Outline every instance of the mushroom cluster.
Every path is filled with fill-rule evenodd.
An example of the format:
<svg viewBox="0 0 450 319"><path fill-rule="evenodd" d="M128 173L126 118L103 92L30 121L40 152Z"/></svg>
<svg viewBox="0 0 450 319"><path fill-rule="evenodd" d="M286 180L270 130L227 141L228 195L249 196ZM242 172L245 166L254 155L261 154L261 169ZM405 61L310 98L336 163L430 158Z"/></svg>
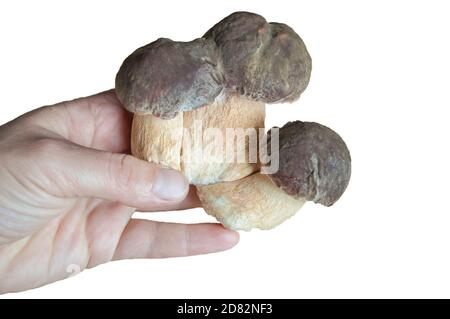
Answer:
<svg viewBox="0 0 450 319"><path fill-rule="evenodd" d="M311 72L311 58L302 39L289 26L279 23L268 23L261 15L237 11L216 24L202 37L189 42L176 42L164 37L136 50L126 58L116 76L116 94L126 109L134 113L131 145L132 154L139 158L182 171L191 184L196 185L198 194L205 210L229 228L247 230L254 228L269 229L279 224L297 212L306 200L330 206L344 193L350 178L350 154L344 142L334 131L320 124L297 121L287 123L274 134L264 133L265 104L296 101L308 85ZM226 152L217 152L217 134L202 135L199 142L192 139L199 133L199 126L203 130L212 129L226 137L230 128L251 132L258 140L278 138L278 147L268 151L269 155L276 153L277 171L263 170L272 163L251 159L250 153L255 147L250 136L240 140L241 148L247 155L243 161L231 160ZM237 155L237 148L231 150L233 160ZM261 143L256 148L260 151Z"/></svg>

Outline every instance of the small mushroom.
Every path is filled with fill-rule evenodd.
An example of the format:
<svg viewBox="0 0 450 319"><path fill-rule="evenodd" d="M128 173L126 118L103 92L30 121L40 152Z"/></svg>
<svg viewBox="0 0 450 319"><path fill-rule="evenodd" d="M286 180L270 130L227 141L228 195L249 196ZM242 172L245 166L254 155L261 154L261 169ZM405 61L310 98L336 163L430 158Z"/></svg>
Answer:
<svg viewBox="0 0 450 319"><path fill-rule="evenodd" d="M116 77L116 94L127 110L134 113L131 149L134 156L182 171L191 183L201 185L237 180L258 171L258 163L248 161L241 163L224 158L212 161L210 157L205 158L195 155L187 159L186 154L192 142L191 138L199 123L203 129L217 128L223 131L227 128L258 129L264 127L265 103L290 102L297 100L308 84L311 71L311 59L301 38L287 25L276 23L267 23L264 18L256 14L245 12L236 12L225 18L208 31L203 37L190 42L177 42L167 39L159 39L137 50L125 59ZM209 148L213 141L202 141L201 149ZM245 150L249 153L249 142L245 142Z"/></svg>
<svg viewBox="0 0 450 319"><path fill-rule="evenodd" d="M279 131L279 137L278 170L272 174L257 173L236 181L218 183L213 185L197 186L197 191L206 212L215 217L228 228L238 230L249 230L253 228L268 229L275 227L296 213L306 201L312 201L329 207L336 202L344 192L349 182L351 171L351 157L346 145L339 135L329 128L318 123L295 121L286 124Z"/></svg>

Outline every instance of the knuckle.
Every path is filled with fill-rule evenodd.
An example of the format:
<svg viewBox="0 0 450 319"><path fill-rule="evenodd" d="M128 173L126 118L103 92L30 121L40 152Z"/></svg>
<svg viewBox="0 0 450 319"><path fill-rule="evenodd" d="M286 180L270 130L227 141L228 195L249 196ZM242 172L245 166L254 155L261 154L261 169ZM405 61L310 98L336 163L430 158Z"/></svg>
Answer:
<svg viewBox="0 0 450 319"><path fill-rule="evenodd" d="M40 138L32 141L26 146L26 155L31 159L35 158L39 158L54 157L55 153L59 153L63 148L62 143L54 139L49 138L45 137L46 138Z"/></svg>
<svg viewBox="0 0 450 319"><path fill-rule="evenodd" d="M110 169L109 169L111 180L115 182L120 191L126 192L130 190L133 184L134 177L132 161L132 156L125 154L114 154L114 153L110 155Z"/></svg>
<svg viewBox="0 0 450 319"><path fill-rule="evenodd" d="M134 196L141 197L147 197L152 193L152 188L154 171L151 166L142 166L137 159L127 154L120 154L112 153L110 163L110 172L112 180L116 185L117 190L123 194L124 193L134 197Z"/></svg>

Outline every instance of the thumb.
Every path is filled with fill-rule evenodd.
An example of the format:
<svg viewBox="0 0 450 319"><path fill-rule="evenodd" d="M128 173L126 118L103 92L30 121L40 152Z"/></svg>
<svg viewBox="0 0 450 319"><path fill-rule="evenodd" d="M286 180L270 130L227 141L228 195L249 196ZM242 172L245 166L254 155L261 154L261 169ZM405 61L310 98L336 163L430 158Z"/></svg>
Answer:
<svg viewBox="0 0 450 319"><path fill-rule="evenodd" d="M62 174L58 174L53 180L59 180L58 188L63 191L65 196L93 197L120 202L125 205L143 210L147 210L170 203L183 201L189 190L189 184L181 172L163 168L157 165L136 158L130 155L100 151L73 144L69 144L59 155ZM58 173L52 164L54 175Z"/></svg>

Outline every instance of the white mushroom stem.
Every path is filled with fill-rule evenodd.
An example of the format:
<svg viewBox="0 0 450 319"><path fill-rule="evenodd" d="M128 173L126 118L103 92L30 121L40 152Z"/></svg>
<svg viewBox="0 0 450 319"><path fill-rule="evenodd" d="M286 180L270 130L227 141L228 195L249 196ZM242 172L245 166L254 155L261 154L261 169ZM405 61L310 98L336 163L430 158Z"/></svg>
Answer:
<svg viewBox="0 0 450 319"><path fill-rule="evenodd" d="M300 210L305 202L303 198L297 199L287 194L275 185L267 175L257 173L236 181L226 182L203 186L197 186L197 192L204 208L207 213L213 216L225 226L230 229L247 231L253 228L266 229L270 229L280 224Z"/></svg>
<svg viewBox="0 0 450 319"><path fill-rule="evenodd" d="M180 112L174 119L168 120L164 120L151 115L143 115L135 114L133 120L131 135L131 151L134 156L172 169L181 170L180 161L183 132L183 116Z"/></svg>
<svg viewBox="0 0 450 319"><path fill-rule="evenodd" d="M247 156L244 162L239 162L236 155L231 161L226 151L226 143L230 142L227 138L227 129L239 129L235 132L247 134L247 129L254 129L257 148L259 128L264 128L265 110L265 104L245 99L236 94L230 95L225 94L218 98L214 103L194 110L181 113L173 119L167 120L160 119L152 115L139 115L135 114L133 122L131 142L132 154L136 157L168 167L182 171L191 184L203 185L225 181L237 180L253 173L258 170L258 162ZM242 141L232 140L233 151L238 153L238 143L243 143L244 153L249 155L249 139L246 135ZM208 128L215 128L216 134L207 134L214 132ZM257 160L257 149L255 149L256 155ZM200 139L197 132L201 134ZM220 135L218 140L216 135Z"/></svg>

